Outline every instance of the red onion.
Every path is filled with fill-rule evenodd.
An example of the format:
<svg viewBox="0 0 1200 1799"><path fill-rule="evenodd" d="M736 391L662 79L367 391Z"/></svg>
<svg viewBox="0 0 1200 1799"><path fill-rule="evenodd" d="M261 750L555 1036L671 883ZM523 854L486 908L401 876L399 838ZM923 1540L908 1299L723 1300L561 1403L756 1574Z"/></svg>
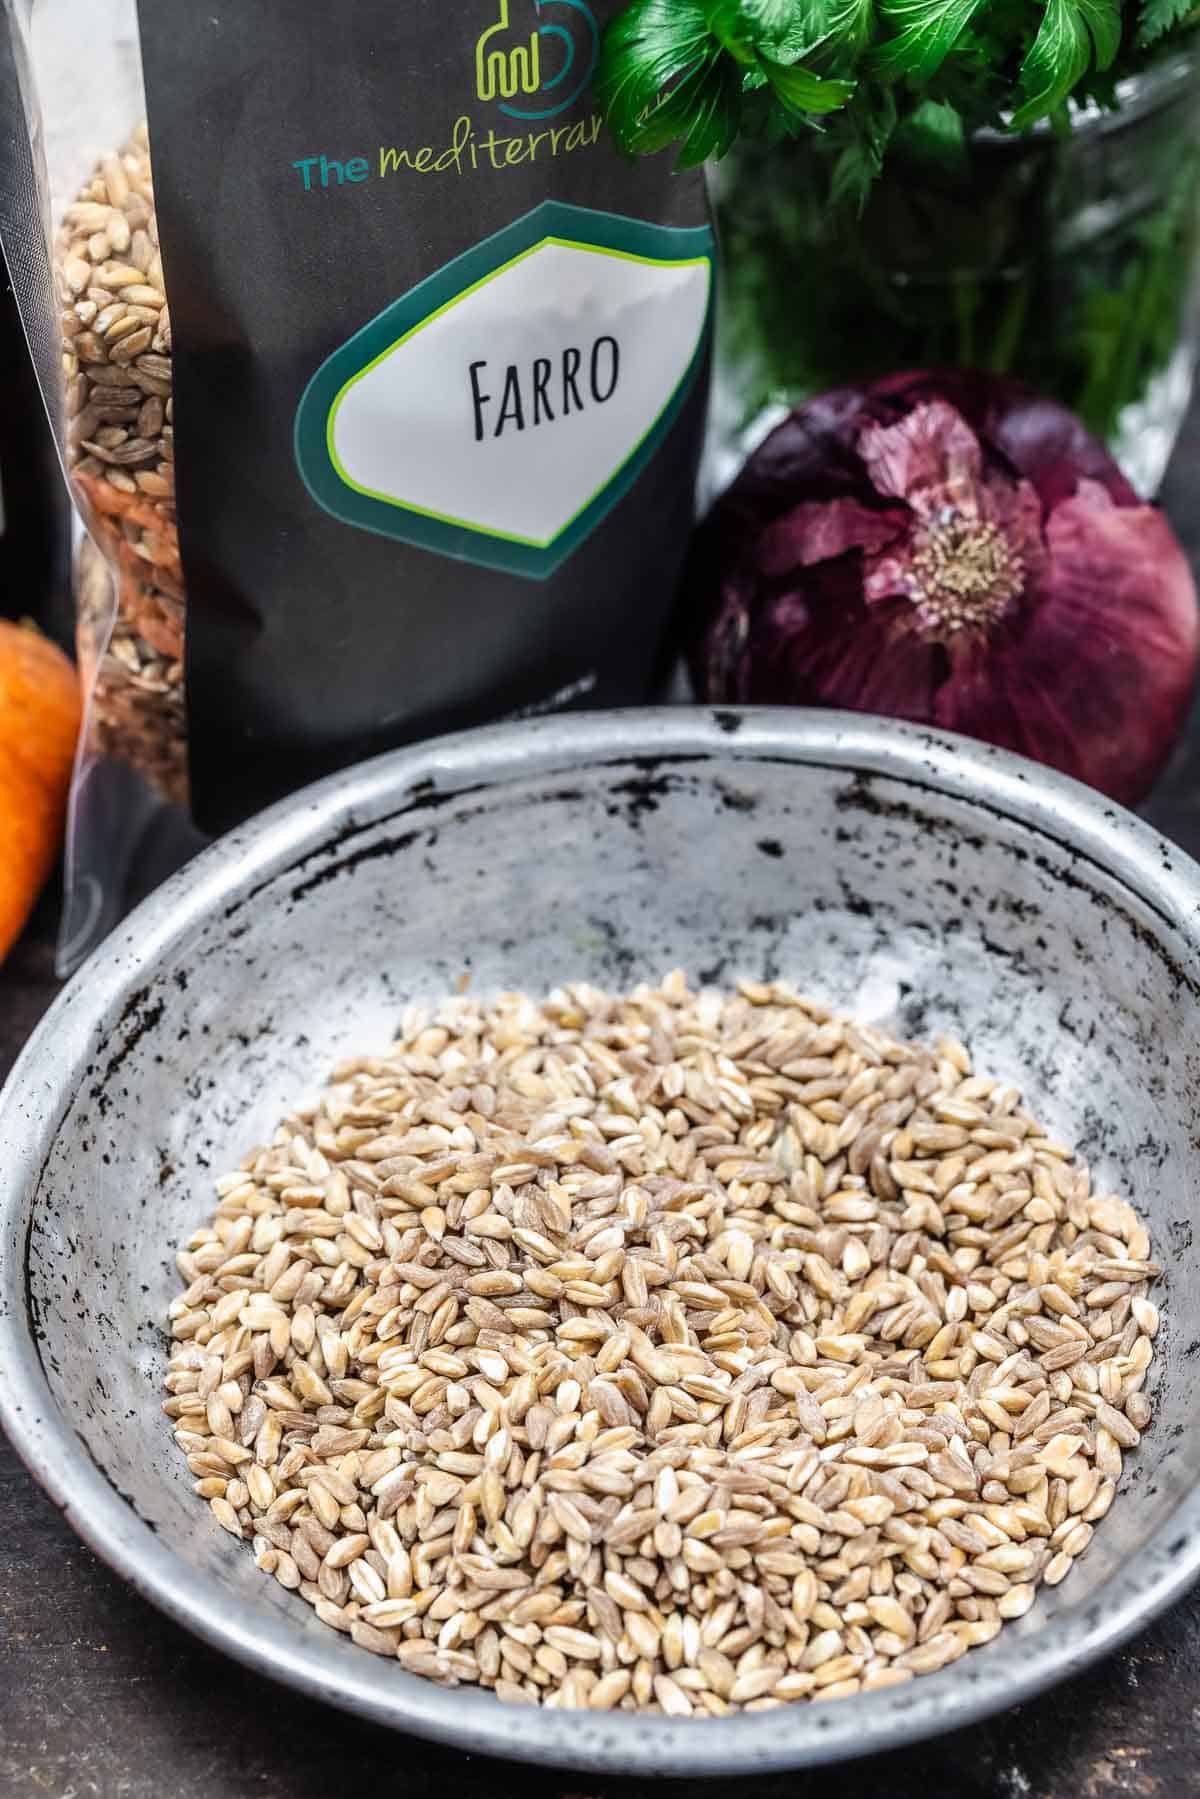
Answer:
<svg viewBox="0 0 1200 1799"><path fill-rule="evenodd" d="M1196 590L1184 552L1160 511L1141 502L1107 452L1066 409L1007 379L965 371L911 373L825 394L798 410L764 442L696 535L685 595L697 625L691 665L700 696L707 701L832 706L929 723L1004 746L1069 773L1128 805L1142 798L1163 766L1187 712L1200 640Z"/></svg>

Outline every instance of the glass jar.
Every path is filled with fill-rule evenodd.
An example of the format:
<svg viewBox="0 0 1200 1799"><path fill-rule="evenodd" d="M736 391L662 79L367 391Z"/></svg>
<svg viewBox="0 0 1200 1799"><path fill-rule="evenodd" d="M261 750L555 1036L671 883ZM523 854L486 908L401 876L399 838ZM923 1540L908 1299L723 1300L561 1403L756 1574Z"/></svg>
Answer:
<svg viewBox="0 0 1200 1799"><path fill-rule="evenodd" d="M781 410L822 389L906 368L972 365L1023 379L1071 407L1109 444L1138 490L1150 496L1159 485L1190 399L1200 327L1200 60L1177 55L1118 87L1119 111L1082 110L1065 136L1042 127L1020 137L985 131L970 138L960 166L948 169L894 147L860 219L837 214L829 205L830 157L817 133L780 145L743 144L712 174L724 262L711 486L718 486Z"/></svg>

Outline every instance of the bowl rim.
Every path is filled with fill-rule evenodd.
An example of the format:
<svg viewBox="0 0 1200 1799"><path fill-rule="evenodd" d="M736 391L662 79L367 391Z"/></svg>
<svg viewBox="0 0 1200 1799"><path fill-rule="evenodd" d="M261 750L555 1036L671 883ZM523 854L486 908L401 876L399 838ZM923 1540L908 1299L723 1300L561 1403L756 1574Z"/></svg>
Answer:
<svg viewBox="0 0 1200 1799"><path fill-rule="evenodd" d="M305 789L214 844L136 909L54 1001L0 1091L0 1141L8 1150L0 1176L0 1423L24 1463L79 1535L144 1597L199 1637L256 1671L362 1717L469 1751L591 1772L666 1776L764 1773L869 1755L975 1722L1078 1672L1128 1638L1181 1595L1200 1572L1200 1482L1187 1491L1140 1551L1079 1608L1066 1610L1046 1629L898 1687L857 1695L853 1706L800 1704L762 1714L696 1721L623 1713L570 1713L508 1705L481 1691L447 1688L401 1671L330 1633L326 1644L264 1608L229 1609L222 1587L169 1551L100 1470L54 1399L39 1359L26 1284L33 1196L86 1060L90 1029L175 947L217 911L327 844L339 826L370 830L408 804L461 792L589 766L689 759L792 762L865 778L889 778L1017 820L1123 883L1195 957L1200 950L1200 868L1159 834L1103 796L1011 753L937 731L864 715L782 709L667 707L615 713L586 713L489 727L390 753Z"/></svg>

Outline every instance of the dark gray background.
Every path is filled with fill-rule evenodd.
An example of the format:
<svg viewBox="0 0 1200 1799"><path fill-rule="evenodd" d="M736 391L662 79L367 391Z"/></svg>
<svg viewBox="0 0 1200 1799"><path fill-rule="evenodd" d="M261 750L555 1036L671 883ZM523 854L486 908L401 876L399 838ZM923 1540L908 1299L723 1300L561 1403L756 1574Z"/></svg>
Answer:
<svg viewBox="0 0 1200 1799"><path fill-rule="evenodd" d="M481 1799L649 1799L649 1790L630 1783L506 1767L399 1737L314 1705L219 1658L137 1598L76 1539L0 1438L0 1799L331 1799L335 1795ZM723 1799L970 1799L1184 1799L1200 1790L1200 1593L1199 1588L1126 1649L1047 1696L983 1724L901 1754L837 1769L744 1782L724 1780L701 1791ZM53 894L26 940L0 973L0 1077L52 997ZM1200 858L1200 707L1147 812L1153 823ZM1200 407L1195 409L1163 496L1195 562L1200 562ZM673 1782L655 1789L666 1799L681 1799L693 1789Z"/></svg>

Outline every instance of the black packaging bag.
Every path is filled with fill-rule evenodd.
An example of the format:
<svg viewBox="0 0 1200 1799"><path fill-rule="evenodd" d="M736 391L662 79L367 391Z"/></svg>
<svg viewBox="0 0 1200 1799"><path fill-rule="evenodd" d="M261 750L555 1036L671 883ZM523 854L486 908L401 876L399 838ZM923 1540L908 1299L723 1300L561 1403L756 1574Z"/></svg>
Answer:
<svg viewBox="0 0 1200 1799"><path fill-rule="evenodd" d="M663 639L689 531L706 402L714 255L701 174L676 172L670 156L630 163L615 149L590 91L603 29L619 0L360 0L341 8L306 0L142 0L132 43L149 125L139 125L135 93L122 139L87 143L48 219L66 354L66 463L93 541L81 584L82 658L96 687L75 809L73 908L63 962L76 963L145 881L147 835L180 851L314 778L402 742L515 713L642 702L662 669ZM31 59L44 107L53 104L35 34ZM165 833L156 812L169 801L180 826Z"/></svg>

